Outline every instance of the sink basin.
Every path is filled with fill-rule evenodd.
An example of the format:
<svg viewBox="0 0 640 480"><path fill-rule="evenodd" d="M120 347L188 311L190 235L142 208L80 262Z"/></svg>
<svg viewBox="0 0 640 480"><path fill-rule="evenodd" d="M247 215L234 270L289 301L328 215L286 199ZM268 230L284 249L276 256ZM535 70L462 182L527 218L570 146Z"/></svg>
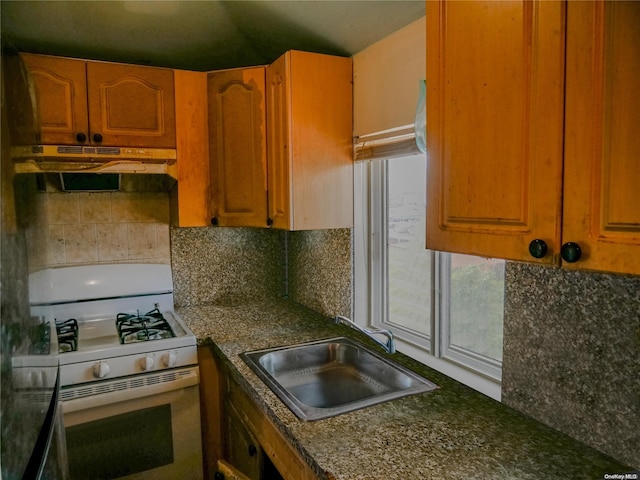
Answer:
<svg viewBox="0 0 640 480"><path fill-rule="evenodd" d="M398 364L347 338L341 337L296 345L242 353L241 357L249 366L292 411L302 420L316 420L333 416L409 395L434 390L436 385Z"/></svg>

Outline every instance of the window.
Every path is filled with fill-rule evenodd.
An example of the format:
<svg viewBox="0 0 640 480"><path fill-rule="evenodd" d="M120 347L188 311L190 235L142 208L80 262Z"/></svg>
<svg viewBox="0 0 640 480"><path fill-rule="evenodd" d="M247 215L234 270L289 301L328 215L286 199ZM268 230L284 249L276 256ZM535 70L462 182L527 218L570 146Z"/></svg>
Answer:
<svg viewBox="0 0 640 480"><path fill-rule="evenodd" d="M398 350L415 358L494 397L499 399L502 352L502 329L504 290L504 261L425 250L426 208L426 155L412 154L392 159L358 162L356 169L356 227L355 231L356 281L356 322L392 329L396 337Z"/></svg>

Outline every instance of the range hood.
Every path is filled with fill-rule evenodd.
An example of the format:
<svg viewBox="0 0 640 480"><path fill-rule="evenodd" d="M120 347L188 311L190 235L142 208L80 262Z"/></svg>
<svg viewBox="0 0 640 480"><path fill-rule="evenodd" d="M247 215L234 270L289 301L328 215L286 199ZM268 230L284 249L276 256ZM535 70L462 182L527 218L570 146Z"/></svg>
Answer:
<svg viewBox="0 0 640 480"><path fill-rule="evenodd" d="M32 146L17 146L11 148L11 155L16 173L113 173L172 174L169 167L175 164L177 156L175 149L167 149L130 147L54 145L36 145Z"/></svg>

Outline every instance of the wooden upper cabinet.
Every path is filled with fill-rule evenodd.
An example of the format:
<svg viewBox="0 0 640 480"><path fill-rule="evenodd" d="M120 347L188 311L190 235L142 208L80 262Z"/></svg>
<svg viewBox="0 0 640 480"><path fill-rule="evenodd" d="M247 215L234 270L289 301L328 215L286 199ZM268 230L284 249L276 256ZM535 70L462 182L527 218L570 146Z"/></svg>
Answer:
<svg viewBox="0 0 640 480"><path fill-rule="evenodd" d="M208 77L208 103L212 196L212 224L222 226L244 226L267 227L267 174L266 131L265 66L209 72Z"/></svg>
<svg viewBox="0 0 640 480"><path fill-rule="evenodd" d="M291 221L289 213L292 193L289 178L292 159L290 153L290 88L289 69L290 57L286 54L279 58L267 68L266 72L268 107L267 117L268 129L268 208L269 220L276 228L289 229Z"/></svg>
<svg viewBox="0 0 640 480"><path fill-rule="evenodd" d="M176 147L177 161L168 167L168 174L177 180L170 192L171 210L171 225L181 227L209 226L211 217L210 200L211 194L208 121L207 106L207 73L181 70L174 70L176 134Z"/></svg>
<svg viewBox="0 0 640 480"><path fill-rule="evenodd" d="M102 135L102 145L125 146L142 146L162 148L175 148L176 143L175 126L174 79L173 71L169 69L130 65L95 62L87 62L87 74L90 135L95 142L95 135Z"/></svg>
<svg viewBox="0 0 640 480"><path fill-rule="evenodd" d="M269 215L274 227L291 230L346 228L353 227L352 78L352 63L350 58L339 57L298 51L288 51L266 69L267 95L267 134L268 198Z"/></svg>
<svg viewBox="0 0 640 480"><path fill-rule="evenodd" d="M554 263L559 251L562 151L564 40L564 7L561 2L473 1L427 1L427 140L428 156L427 247L431 249L510 259ZM545 258L535 259L529 254L528 246L533 239L540 239L549 247Z"/></svg>
<svg viewBox="0 0 640 480"><path fill-rule="evenodd" d="M40 138L32 140L38 143L74 145L79 143L77 137L81 133L87 140L89 131L87 110L86 67L84 61L65 58L26 54L22 54L22 58L31 75L35 89Z"/></svg>
<svg viewBox="0 0 640 480"><path fill-rule="evenodd" d="M640 121L640 2L599 1L585 2L492 2L427 2L427 138L429 155L427 248L541 263L560 264L564 267L640 275L640 137L632 130ZM535 258L529 250L531 240L543 241L547 248L542 258Z"/></svg>
<svg viewBox="0 0 640 480"><path fill-rule="evenodd" d="M565 266L640 275L640 137L634 129L640 124L640 2L568 2L567 22L566 121L564 206L562 237L564 242L573 242L580 246L583 256L576 262Z"/></svg>
<svg viewBox="0 0 640 480"><path fill-rule="evenodd" d="M24 54L23 58L31 73L35 86L40 128L40 144L89 144L113 146L176 148L173 71L169 69L102 62L96 62L38 55Z"/></svg>

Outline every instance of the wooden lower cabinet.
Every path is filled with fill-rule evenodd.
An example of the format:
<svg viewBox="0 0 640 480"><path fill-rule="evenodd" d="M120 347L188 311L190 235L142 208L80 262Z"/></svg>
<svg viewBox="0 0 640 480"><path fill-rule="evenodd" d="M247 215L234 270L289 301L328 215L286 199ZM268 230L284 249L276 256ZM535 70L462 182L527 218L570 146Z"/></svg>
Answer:
<svg viewBox="0 0 640 480"><path fill-rule="evenodd" d="M225 442L224 447L226 463L225 468L241 479L244 477L248 480L259 480L263 479L274 480L282 480L283 478L275 467L255 436L242 418L243 416L230 401L226 401L225 406ZM217 472L225 471L219 462Z"/></svg>
<svg viewBox="0 0 640 480"><path fill-rule="evenodd" d="M318 478L298 453L251 399L224 369L223 363L215 354L211 346L200 346L199 350L201 407L203 431L204 470L206 479L271 480L309 480Z"/></svg>
<svg viewBox="0 0 640 480"><path fill-rule="evenodd" d="M198 346L198 359L200 374L200 402L203 448L203 460L204 480L213 479L216 472L218 461L223 460L223 429L222 420L223 416L222 405L223 388L220 361L214 354L211 346Z"/></svg>
<svg viewBox="0 0 640 480"><path fill-rule="evenodd" d="M225 455L229 465L234 466L244 475L249 479L254 480L260 480L262 477L262 469L264 461L264 453L259 444L242 420L240 414L231 403L227 402L225 404L226 423L225 434Z"/></svg>

